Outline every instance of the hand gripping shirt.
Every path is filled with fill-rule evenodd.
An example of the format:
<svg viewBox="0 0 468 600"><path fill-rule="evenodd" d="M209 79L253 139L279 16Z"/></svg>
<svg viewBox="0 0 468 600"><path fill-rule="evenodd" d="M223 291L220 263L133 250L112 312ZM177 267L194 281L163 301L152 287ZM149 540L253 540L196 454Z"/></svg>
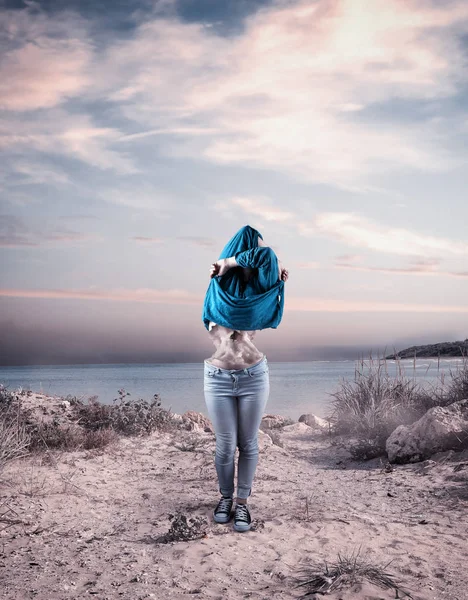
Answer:
<svg viewBox="0 0 468 600"><path fill-rule="evenodd" d="M258 330L277 327L281 321L284 307L284 282L279 278L277 257L271 247L258 247L258 237L264 238L256 229L246 225L235 234L222 250L219 259L234 256L239 266L229 269L223 276L212 277L205 295L202 318L206 329L210 331L215 323L234 330ZM250 278L246 282L242 267L253 269Z"/></svg>

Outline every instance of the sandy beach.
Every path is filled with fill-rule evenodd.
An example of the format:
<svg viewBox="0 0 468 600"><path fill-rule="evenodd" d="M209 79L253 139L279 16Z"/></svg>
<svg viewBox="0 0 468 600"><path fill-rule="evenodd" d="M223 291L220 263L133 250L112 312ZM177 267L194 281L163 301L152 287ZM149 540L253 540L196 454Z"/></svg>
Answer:
<svg viewBox="0 0 468 600"><path fill-rule="evenodd" d="M213 522L212 511L218 499L214 462L215 434L200 428L161 433L139 438L120 438L108 448L67 452L48 452L9 462L1 475L0 514L0 598L7 600L56 600L92 597L101 599L210 598L222 600L299 598L308 588L297 587L299 571L311 563L330 564L339 557L358 553L375 565L384 566L415 600L441 599L460 600L468 599L466 565L468 526L468 453L447 452L422 463L390 466L380 459L364 462L353 462L342 440L298 422L267 433L259 431L260 457L250 504L254 525L252 531L241 534L232 530L232 522L224 526ZM318 598L374 600L406 596L365 581ZM31 402L48 400L33 395Z"/></svg>

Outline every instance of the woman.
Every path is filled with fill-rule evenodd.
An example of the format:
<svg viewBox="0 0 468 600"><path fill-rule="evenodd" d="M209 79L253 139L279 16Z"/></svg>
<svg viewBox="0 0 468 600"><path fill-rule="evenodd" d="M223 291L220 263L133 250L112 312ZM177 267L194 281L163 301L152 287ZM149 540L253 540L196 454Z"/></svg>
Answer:
<svg viewBox="0 0 468 600"><path fill-rule="evenodd" d="M269 394L269 370L266 356L253 344L256 331L270 327L275 329L281 320L284 306L284 284L288 277L288 272L277 258L273 250L266 245L261 234L248 225L239 230L225 246L219 258L210 268L210 282L205 298L202 318L216 348L215 354L205 360L204 379L204 393L208 412L214 427L216 438L215 463L221 497L213 513L214 520L219 523L227 523L231 517L234 490L235 450L239 448L237 492L233 527L236 531L243 532L251 529L251 517L247 504L258 460L258 431Z"/></svg>

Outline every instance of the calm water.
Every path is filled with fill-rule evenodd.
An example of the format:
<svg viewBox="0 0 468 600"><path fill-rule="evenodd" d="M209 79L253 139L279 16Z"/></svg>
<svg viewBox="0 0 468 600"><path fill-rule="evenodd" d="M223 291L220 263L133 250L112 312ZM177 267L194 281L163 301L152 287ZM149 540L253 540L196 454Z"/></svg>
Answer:
<svg viewBox="0 0 468 600"><path fill-rule="evenodd" d="M157 392L161 397L163 406L170 407L177 413L193 410L206 414L203 391L203 363L186 363L182 364L134 364L7 367L0 367L0 382L10 389L23 388L52 395L87 397L97 395L102 402L110 402L117 397L118 390L122 388L131 393L130 398L150 398ZM269 362L271 386L267 412L289 416L295 419L307 411L322 416L327 414L330 394L336 390L342 377L353 381L356 363L351 361ZM419 359L414 369L413 360L401 361L407 376L431 383L436 382L438 375L437 360ZM446 360L440 362L442 372L448 375L450 368L454 369L461 361L456 359ZM390 373L395 372L395 364L389 361L387 365Z"/></svg>

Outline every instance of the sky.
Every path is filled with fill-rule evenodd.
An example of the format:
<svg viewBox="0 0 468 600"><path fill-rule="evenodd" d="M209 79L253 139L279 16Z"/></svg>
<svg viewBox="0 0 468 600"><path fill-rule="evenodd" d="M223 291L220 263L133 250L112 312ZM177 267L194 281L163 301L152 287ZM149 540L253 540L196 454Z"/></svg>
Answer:
<svg viewBox="0 0 468 600"><path fill-rule="evenodd" d="M210 267L229 238L245 224L257 228L289 271L283 319L278 328L259 331L256 344L273 362L355 357L356 353L383 352L417 344L468 338L468 3L464 0L173 0L59 0L30 1L0 0L0 365L136 362L198 362L215 351L201 318Z"/></svg>

